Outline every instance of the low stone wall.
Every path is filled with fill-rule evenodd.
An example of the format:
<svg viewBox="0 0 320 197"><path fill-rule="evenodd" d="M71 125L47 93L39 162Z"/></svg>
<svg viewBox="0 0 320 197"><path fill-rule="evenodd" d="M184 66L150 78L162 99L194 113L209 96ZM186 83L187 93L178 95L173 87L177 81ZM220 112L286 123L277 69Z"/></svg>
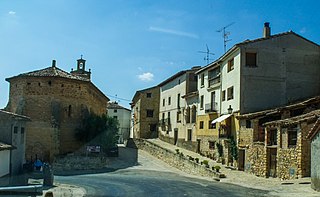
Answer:
<svg viewBox="0 0 320 197"><path fill-rule="evenodd" d="M181 148L182 148L195 152L197 151L197 142L187 141L186 141L183 139L178 139L177 143L176 145ZM172 144L174 144L174 139L166 136L164 136L160 134L159 136L159 140L160 139L165 142Z"/></svg>
<svg viewBox="0 0 320 197"><path fill-rule="evenodd" d="M267 173L267 164L266 153L265 148L263 143L261 143L257 142L259 143L254 143L250 145L246 152L247 156L246 155L245 167L245 171L251 173L255 174L256 176L265 177L266 177Z"/></svg>
<svg viewBox="0 0 320 197"><path fill-rule="evenodd" d="M152 155L165 162L171 166L176 168L182 171L192 175L200 175L202 176L216 179L221 177L224 176L202 165L198 164L193 161L190 161L184 154L183 156L165 148L161 147L156 144L152 143L152 142L141 139L135 139L136 146L140 149L144 150L148 152Z"/></svg>

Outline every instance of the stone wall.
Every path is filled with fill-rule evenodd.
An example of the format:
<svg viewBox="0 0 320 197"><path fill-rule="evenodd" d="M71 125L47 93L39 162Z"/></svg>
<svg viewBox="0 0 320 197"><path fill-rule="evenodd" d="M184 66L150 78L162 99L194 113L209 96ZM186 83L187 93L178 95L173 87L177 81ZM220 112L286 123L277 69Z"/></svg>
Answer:
<svg viewBox="0 0 320 197"><path fill-rule="evenodd" d="M259 143L254 143L250 145L248 149L246 149L245 167L245 171L251 173L255 174L257 176L266 177L267 173L267 165L266 152L265 148L264 143L261 143L257 142Z"/></svg>
<svg viewBox="0 0 320 197"><path fill-rule="evenodd" d="M320 191L320 156L319 158L320 152L320 133L318 132L314 137L311 144L311 183L312 181L311 187L316 190L319 191Z"/></svg>
<svg viewBox="0 0 320 197"><path fill-rule="evenodd" d="M139 149L140 149L144 150L148 152L152 155L174 167L182 171L192 175L199 175L211 178L219 178L219 174L201 165L189 160L186 156L182 156L175 153L170 150L166 149L155 144L151 142L141 139L135 139L135 143Z"/></svg>
<svg viewBox="0 0 320 197"><path fill-rule="evenodd" d="M201 135L196 137L199 139L200 139L200 153L208 157L216 160L217 158L218 160L219 155L217 150L217 146L216 145L219 141L216 136L208 136L206 135L204 136ZM210 148L209 145L210 142L214 143L213 147Z"/></svg>
<svg viewBox="0 0 320 197"><path fill-rule="evenodd" d="M192 141L185 141L185 139L178 139L177 142L176 146L179 147L195 152L197 151L197 144L199 143ZM165 142L172 144L174 144L174 139L169 137L170 136L164 136L160 134L159 136L159 140L160 139Z"/></svg>

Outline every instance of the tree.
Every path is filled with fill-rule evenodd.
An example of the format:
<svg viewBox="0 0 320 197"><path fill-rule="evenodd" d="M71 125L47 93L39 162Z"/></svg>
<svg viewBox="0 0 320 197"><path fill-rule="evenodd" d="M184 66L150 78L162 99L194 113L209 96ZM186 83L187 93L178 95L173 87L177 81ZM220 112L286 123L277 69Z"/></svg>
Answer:
<svg viewBox="0 0 320 197"><path fill-rule="evenodd" d="M80 141L85 143L92 142L90 143L95 143L101 145L104 150L108 150L110 148L114 147L118 140L119 136L118 137L119 125L118 120L112 117L108 117L108 116L104 114L101 116L91 113L83 118L80 127L76 129L76 132L75 137Z"/></svg>

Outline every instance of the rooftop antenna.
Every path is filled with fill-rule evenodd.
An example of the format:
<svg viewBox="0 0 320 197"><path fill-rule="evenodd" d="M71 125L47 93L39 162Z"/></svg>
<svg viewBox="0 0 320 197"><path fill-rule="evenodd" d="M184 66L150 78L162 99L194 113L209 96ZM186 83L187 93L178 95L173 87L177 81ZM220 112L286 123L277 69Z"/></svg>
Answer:
<svg viewBox="0 0 320 197"><path fill-rule="evenodd" d="M229 24L216 31L217 32L221 33L222 31L222 35L224 40L224 52L226 52L226 46L227 42L231 41L233 39L228 39L228 37L230 34L230 32L226 31L226 27L227 28L234 24L236 22L233 22Z"/></svg>
<svg viewBox="0 0 320 197"><path fill-rule="evenodd" d="M216 55L214 53L210 53L210 51L208 46L206 43L206 49L208 50L204 51L197 51L200 53L206 53L206 57L204 57L204 60L208 61L207 62L207 66L209 64L209 60L213 60L209 58L209 55Z"/></svg>

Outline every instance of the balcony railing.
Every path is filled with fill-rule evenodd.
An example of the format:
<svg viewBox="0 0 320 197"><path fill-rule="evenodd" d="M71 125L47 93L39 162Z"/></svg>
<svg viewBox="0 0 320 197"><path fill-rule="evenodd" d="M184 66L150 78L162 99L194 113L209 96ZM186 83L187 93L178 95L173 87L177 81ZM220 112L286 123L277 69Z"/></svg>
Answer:
<svg viewBox="0 0 320 197"><path fill-rule="evenodd" d="M211 88L209 87L216 85L214 84L219 84L220 82L220 75L209 79L208 82L208 87Z"/></svg>
<svg viewBox="0 0 320 197"><path fill-rule="evenodd" d="M218 103L216 102L212 103L205 104L205 112L208 113L213 112L217 112L218 108Z"/></svg>

